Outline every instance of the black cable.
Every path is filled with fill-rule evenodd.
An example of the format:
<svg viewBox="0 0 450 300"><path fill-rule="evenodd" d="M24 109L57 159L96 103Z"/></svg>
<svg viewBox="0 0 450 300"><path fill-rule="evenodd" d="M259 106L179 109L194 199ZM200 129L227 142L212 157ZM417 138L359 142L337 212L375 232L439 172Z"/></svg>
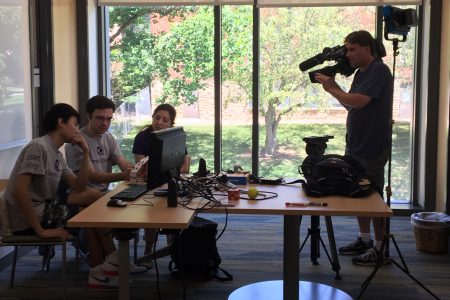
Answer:
<svg viewBox="0 0 450 300"><path fill-rule="evenodd" d="M228 210L226 206L225 209L225 223L223 228L218 236L217 235L216 242L221 238L221 237L225 231L227 227L228 219Z"/></svg>

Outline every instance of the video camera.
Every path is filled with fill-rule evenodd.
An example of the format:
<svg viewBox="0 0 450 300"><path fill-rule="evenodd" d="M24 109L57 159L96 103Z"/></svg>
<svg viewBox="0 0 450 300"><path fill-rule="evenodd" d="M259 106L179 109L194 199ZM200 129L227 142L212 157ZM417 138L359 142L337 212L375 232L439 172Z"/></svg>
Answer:
<svg viewBox="0 0 450 300"><path fill-rule="evenodd" d="M336 65L329 66L309 72L310 81L313 83L318 83L315 79L315 73L319 73L323 74L327 76L333 76L338 73L347 76L347 77L353 74L356 69L352 66L346 56L347 52L347 49L345 45L340 46L336 46L331 48L327 47L323 49L322 53L319 54L300 63L299 67L301 71L305 71L316 66L317 65L321 64L325 61L330 61L332 60L336 61ZM375 38L374 43L374 57L382 57L386 56L386 51L382 42Z"/></svg>
<svg viewBox="0 0 450 300"><path fill-rule="evenodd" d="M303 140L306 144L306 148L305 149L307 154L310 155L323 155L327 147L327 143L329 140L334 138L334 136L328 135L324 136L320 136L320 137L315 136L307 137L303 138Z"/></svg>
<svg viewBox="0 0 450 300"><path fill-rule="evenodd" d="M383 6L383 13L385 25L384 36L386 40L394 40L389 38L389 34L402 35L403 39L402 42L406 41L406 37L412 27L417 26L418 23L416 10L412 9L400 9L395 7L389 6Z"/></svg>
<svg viewBox="0 0 450 300"><path fill-rule="evenodd" d="M347 50L344 44L341 46L336 46L331 48L325 47L322 52L313 57L306 60L299 64L300 71L305 71L316 66L325 62L333 60L337 63L334 65L325 67L321 69L315 70L309 73L310 81L313 83L318 83L315 79L315 73L320 73L329 76L333 76L338 73L339 73L348 77L348 76L352 75L355 70L355 68L351 66L346 56Z"/></svg>

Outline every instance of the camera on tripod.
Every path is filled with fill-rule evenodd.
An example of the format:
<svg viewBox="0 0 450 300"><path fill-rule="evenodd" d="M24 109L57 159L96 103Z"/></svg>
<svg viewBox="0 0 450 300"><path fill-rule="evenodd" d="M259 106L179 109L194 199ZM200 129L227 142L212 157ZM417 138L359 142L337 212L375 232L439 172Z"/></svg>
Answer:
<svg viewBox="0 0 450 300"><path fill-rule="evenodd" d="M315 136L307 137L303 138L303 140L306 144L306 153L309 155L323 155L327 147L327 143L329 140L334 138L334 136L328 135L324 136L320 136L320 137Z"/></svg>
<svg viewBox="0 0 450 300"><path fill-rule="evenodd" d="M309 73L310 81L313 83L318 83L315 79L315 73L320 73L329 76L333 76L338 73L339 73L348 77L348 76L352 75L355 70L355 68L350 65L349 61L346 56L347 50L344 44L341 46L336 46L331 48L325 47L322 52L318 54L313 57L306 60L299 64L300 71L305 71L327 61L334 61L337 63L335 65L329 66L310 72Z"/></svg>

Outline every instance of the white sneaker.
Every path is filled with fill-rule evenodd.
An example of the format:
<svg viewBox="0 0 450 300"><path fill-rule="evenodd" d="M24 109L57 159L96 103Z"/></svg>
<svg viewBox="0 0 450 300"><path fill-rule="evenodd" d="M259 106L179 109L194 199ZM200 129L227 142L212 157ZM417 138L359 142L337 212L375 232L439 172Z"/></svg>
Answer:
<svg viewBox="0 0 450 300"><path fill-rule="evenodd" d="M141 262L140 261L139 266L144 267L149 270L150 268L151 270L154 266L154 264L153 260L146 260Z"/></svg>
<svg viewBox="0 0 450 300"><path fill-rule="evenodd" d="M112 276L118 276L118 269L119 265L118 260L118 253L115 251L107 256L104 263L102 264L102 268L105 275ZM129 273L130 275L134 275L141 274L147 272L147 268L142 266L137 266L133 264L129 263Z"/></svg>
<svg viewBox="0 0 450 300"><path fill-rule="evenodd" d="M118 289L118 276L108 276L104 274L103 270L101 265L98 266L90 269L89 272L88 287L89 289L100 290L111 290Z"/></svg>

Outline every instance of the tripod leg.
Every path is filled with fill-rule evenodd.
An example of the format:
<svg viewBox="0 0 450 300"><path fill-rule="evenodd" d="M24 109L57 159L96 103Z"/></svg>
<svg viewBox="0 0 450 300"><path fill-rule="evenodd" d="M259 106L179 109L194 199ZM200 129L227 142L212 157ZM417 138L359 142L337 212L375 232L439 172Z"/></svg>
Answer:
<svg viewBox="0 0 450 300"><path fill-rule="evenodd" d="M336 273L336 275L335 279L340 280L341 278L339 274L340 266L338 257L337 252L336 241L335 243L334 232L331 217L329 216L325 216L326 225L329 244L332 259L329 257L332 268ZM322 241L322 245L326 251L325 247Z"/></svg>
<svg viewBox="0 0 450 300"><path fill-rule="evenodd" d="M360 299L366 289L370 283L371 281L375 276L378 270L383 264L384 259L383 255L378 255L378 259L374 269L371 273L366 279L361 286L361 291L356 299ZM380 251L378 252L383 253L385 252L385 248L387 244L386 241L389 240L389 235L385 235L381 245Z"/></svg>
<svg viewBox="0 0 450 300"><path fill-rule="evenodd" d="M390 233L390 238L391 238L397 252L401 260L403 267L399 265L396 261L392 260L393 263L409 277L420 286L433 297L438 300L440 299L439 297L432 292L423 284L413 276L412 275L409 270L404 260L396 241L393 235L391 234Z"/></svg>
<svg viewBox="0 0 450 300"><path fill-rule="evenodd" d="M390 238L391 238L398 255L399 255L399 257L401 261L405 272L409 273L409 272L408 268L405 262L398 246L393 235L391 234L390 233Z"/></svg>
<svg viewBox="0 0 450 300"><path fill-rule="evenodd" d="M311 251L310 255L313 265L318 265L318 263L317 258L320 257L319 239L320 237L320 217L318 216L311 216L311 225L310 229L311 233Z"/></svg>
<svg viewBox="0 0 450 300"><path fill-rule="evenodd" d="M303 242L300 248L299 249L299 254L300 254L304 246L310 235L310 234L309 230L308 233ZM301 225L302 217L300 214L299 219L299 228Z"/></svg>
<svg viewBox="0 0 450 300"><path fill-rule="evenodd" d="M310 237L310 231L308 230L307 236L305 238L299 250L299 254L300 254L309 237Z"/></svg>
<svg viewBox="0 0 450 300"><path fill-rule="evenodd" d="M433 297L438 300L441 299L437 296L427 288L419 281L413 276L410 273L402 256L399 248L392 234L390 234L385 236L382 243L380 253L384 253L384 250L386 246L386 241L389 241L390 238L392 241L398 254L402 261L403 267L390 257L390 261L406 274L409 277L420 286ZM365 290L372 280L376 274L376 273L383 263L385 258L384 255L379 255L377 263L374 269L367 279L366 279L362 285L362 289L360 293L356 299L360 299Z"/></svg>

